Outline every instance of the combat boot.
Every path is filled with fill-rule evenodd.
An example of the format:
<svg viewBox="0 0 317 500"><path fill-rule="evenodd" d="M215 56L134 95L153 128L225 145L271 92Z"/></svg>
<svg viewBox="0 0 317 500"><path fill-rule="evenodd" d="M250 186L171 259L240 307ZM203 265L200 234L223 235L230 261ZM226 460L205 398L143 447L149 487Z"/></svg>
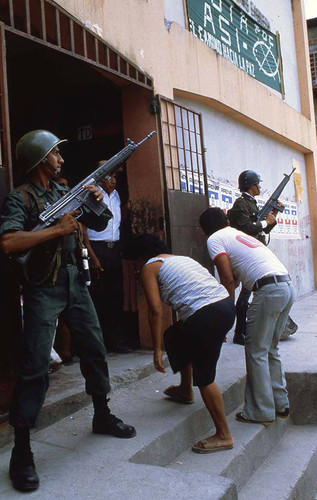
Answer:
<svg viewBox="0 0 317 500"><path fill-rule="evenodd" d="M19 451L14 447L12 451L9 470L9 476L15 489L19 491L26 492L33 491L37 489L39 485L39 479L35 469L33 454L31 450Z"/></svg>

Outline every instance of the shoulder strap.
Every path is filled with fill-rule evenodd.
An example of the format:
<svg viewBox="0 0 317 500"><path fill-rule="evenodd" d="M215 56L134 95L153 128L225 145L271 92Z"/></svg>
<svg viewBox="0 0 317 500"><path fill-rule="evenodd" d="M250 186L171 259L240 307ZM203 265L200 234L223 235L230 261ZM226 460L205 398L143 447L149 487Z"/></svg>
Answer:
<svg viewBox="0 0 317 500"><path fill-rule="evenodd" d="M23 196L24 202L28 212L31 210L31 204L29 194L27 188L31 185L27 184L23 184L23 185L17 187L16 189L21 192L22 196Z"/></svg>

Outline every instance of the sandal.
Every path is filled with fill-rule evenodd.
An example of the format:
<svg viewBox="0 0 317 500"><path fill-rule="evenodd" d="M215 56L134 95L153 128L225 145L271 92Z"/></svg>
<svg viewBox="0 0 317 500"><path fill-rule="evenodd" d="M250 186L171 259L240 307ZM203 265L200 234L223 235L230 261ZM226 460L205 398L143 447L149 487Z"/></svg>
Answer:
<svg viewBox="0 0 317 500"><path fill-rule="evenodd" d="M169 397L174 401L178 403L185 404L193 404L194 402L194 400L193 399L184 397L178 393L178 387L172 385L163 391L163 393Z"/></svg>
<svg viewBox="0 0 317 500"><path fill-rule="evenodd" d="M280 418L284 418L284 419L288 418L290 413L290 409L287 407L281 409L276 411L276 416Z"/></svg>
<svg viewBox="0 0 317 500"><path fill-rule="evenodd" d="M239 412L234 416L236 416L236 420L241 421L239 422L250 423L261 424L265 426L267 426L271 425L274 421L258 421L250 419L245 416L243 412Z"/></svg>
<svg viewBox="0 0 317 500"><path fill-rule="evenodd" d="M215 452L228 450L232 449L234 445L233 444L229 445L219 446L213 446L205 439L200 441L192 446L192 451L196 453L202 454L211 453Z"/></svg>

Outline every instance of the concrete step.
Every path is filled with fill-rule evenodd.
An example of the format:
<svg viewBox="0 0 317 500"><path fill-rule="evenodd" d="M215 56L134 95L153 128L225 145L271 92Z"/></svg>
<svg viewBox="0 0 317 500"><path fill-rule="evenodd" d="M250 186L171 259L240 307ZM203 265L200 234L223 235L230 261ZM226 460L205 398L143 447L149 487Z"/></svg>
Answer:
<svg viewBox="0 0 317 500"><path fill-rule="evenodd" d="M137 436L133 439L121 440L108 436L95 435L91 433L91 422L94 408L90 405L50 426L32 434L32 444L37 470L41 479L41 486L38 492L32 493L32 498L41 500L58 496L64 499L67 491L67 498L121 500L129 495L132 499L175 499L207 498L211 500L237 500L237 487L231 479L218 476L208 476L198 471L185 472L164 467L193 443L197 438L211 427L211 419L204 407L198 391L195 391L195 403L191 405L180 405L163 396L163 390L169 385L177 383L177 378L168 370L166 374L156 373L124 388L117 389L111 396L110 405L112 411L126 422L136 426ZM6 473L10 456L10 446L5 446L0 455L0 470L2 474L0 482L0 498L10 499L14 494ZM223 392L234 399L243 392L243 377L237 382L235 375L233 381L226 380L227 388Z"/></svg>
<svg viewBox="0 0 317 500"><path fill-rule="evenodd" d="M311 500L315 497L317 485L317 425L291 425L287 432L269 456L253 475L249 481L239 492L239 500L269 500L273 499L284 500Z"/></svg>
<svg viewBox="0 0 317 500"><path fill-rule="evenodd" d="M72 414L91 403L91 397L86 394L85 389L85 382L81 374L80 369L79 362L75 362L72 366L62 366L59 370L50 374L50 386L45 399L44 405L41 411L38 428L39 429L49 426L67 416ZM129 386L129 384L135 383L155 372L153 364L153 353L150 351L140 351L142 350L126 354L108 354L107 359L110 373L112 390L115 391L120 388ZM11 426L6 422L0 425L0 448L12 440L13 434ZM164 366L168 365L167 359L165 355L164 360Z"/></svg>
<svg viewBox="0 0 317 500"><path fill-rule="evenodd" d="M226 451L208 454L196 454L190 449L180 455L168 465L169 467L188 472L194 468L206 474L219 475L230 478L240 487L246 483L257 469L272 451L278 442L288 429L290 424L288 419L279 419L267 428L261 424L247 424L240 422L235 419L235 413L239 410L237 409L228 416L228 423L232 434L235 440L234 449ZM214 433L214 429L210 428L207 434L197 436L202 439ZM278 497L272 497L272 500L277 500Z"/></svg>

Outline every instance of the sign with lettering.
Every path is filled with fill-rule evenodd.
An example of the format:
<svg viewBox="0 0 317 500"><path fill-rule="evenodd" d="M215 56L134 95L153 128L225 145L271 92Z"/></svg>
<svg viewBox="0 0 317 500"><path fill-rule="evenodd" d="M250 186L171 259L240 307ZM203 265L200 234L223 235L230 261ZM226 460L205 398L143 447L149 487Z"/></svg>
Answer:
<svg viewBox="0 0 317 500"><path fill-rule="evenodd" d="M77 136L79 141L88 140L92 139L93 135L93 130L91 125L89 125L85 126L77 127Z"/></svg>
<svg viewBox="0 0 317 500"><path fill-rule="evenodd" d="M186 0L189 26L191 33L228 60L254 78L282 93L279 58L278 37L251 17L232 0Z"/></svg>

